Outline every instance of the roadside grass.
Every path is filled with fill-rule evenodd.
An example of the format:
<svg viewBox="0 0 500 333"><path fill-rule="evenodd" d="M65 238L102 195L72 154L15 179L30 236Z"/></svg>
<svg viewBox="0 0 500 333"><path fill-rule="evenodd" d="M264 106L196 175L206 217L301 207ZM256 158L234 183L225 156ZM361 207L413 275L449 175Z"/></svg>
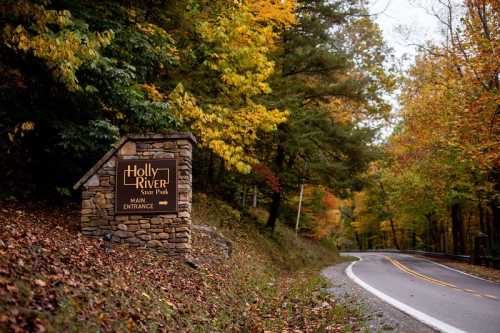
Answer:
<svg viewBox="0 0 500 333"><path fill-rule="evenodd" d="M354 259L340 256L335 248L329 243L316 241L297 236L293 230L279 223L272 234L265 228L264 223L267 218L267 212L262 209L250 209L245 216L230 207L222 201L198 193L194 198L195 206L194 223L204 223L216 228L239 248L233 257L237 264L234 271L236 281L246 281L243 285L248 286L260 295L260 304L251 308L262 320L259 330L275 332L290 331L295 329L313 332L348 332L361 330L362 326L360 309L347 308L342 300L337 300L324 290L329 286L329 282L319 274L319 270L327 266Z"/></svg>
<svg viewBox="0 0 500 333"><path fill-rule="evenodd" d="M194 223L207 224L217 228L230 238L239 239L242 234L254 242L255 248L260 249L272 260L275 265L281 269L292 271L307 269L316 269L347 260L340 256L334 246L325 241L317 241L297 236L293 230L279 222L272 234L265 227L265 222L267 218L267 211L261 208L250 208L245 216L233 209L221 200L209 197L201 193L195 195L194 200L197 208L194 212Z"/></svg>
<svg viewBox="0 0 500 333"><path fill-rule="evenodd" d="M331 247L295 236L294 232L280 225L272 236L260 227L258 220L244 216L221 201L204 195L196 195L194 202L194 222L215 226L233 245L232 257L226 259L219 245L208 236L200 233L194 233L193 259L200 265L196 270L184 263L145 249L131 248L125 245L113 246L112 251L105 251L101 240L84 238L77 230L78 212L76 207L57 208L45 205L0 203L0 332L208 332L290 332L297 330L304 332L357 332L362 326L359 310L346 308L341 301L325 292L326 282L318 273L319 268L343 260Z"/></svg>

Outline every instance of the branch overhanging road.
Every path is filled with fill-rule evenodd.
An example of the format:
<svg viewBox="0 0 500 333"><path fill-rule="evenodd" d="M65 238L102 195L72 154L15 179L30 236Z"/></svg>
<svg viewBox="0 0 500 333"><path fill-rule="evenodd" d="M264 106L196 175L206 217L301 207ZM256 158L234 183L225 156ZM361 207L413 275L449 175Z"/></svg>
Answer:
<svg viewBox="0 0 500 333"><path fill-rule="evenodd" d="M355 282L366 290L402 311L436 329L443 332L500 333L500 284L495 283L474 277L428 260L410 255L395 253L357 253L353 252L344 254L360 258L347 267L346 274Z"/></svg>

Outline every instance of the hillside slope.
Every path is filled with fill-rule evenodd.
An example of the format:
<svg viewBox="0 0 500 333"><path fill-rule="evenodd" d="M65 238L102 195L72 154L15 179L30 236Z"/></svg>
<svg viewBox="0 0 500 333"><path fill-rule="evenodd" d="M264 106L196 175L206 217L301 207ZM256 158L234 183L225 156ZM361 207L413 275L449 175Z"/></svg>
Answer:
<svg viewBox="0 0 500 333"><path fill-rule="evenodd" d="M145 332L184 331L195 332L264 331L343 332L358 329L357 315L320 290L326 284L317 274L317 267L334 262L339 259L333 251L319 244L296 238L291 231L279 228L273 237L259 229L256 223L239 217L239 213L222 202L203 195L196 195L194 203L194 223L216 226L232 244L232 255L228 258L219 238L214 238L210 233L195 231L192 261L199 267L193 268L187 264L144 249L130 248L125 245L114 245L111 250L106 249L101 240L84 238L77 230L78 207L57 208L39 204L0 203L0 331L13 332L52 332L141 331Z"/></svg>

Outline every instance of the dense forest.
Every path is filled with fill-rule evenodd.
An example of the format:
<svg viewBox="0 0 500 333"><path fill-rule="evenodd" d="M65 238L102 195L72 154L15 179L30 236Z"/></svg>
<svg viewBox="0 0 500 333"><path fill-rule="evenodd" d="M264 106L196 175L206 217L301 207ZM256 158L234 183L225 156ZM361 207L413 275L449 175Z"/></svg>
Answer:
<svg viewBox="0 0 500 333"><path fill-rule="evenodd" d="M259 199L270 204L269 226L273 227L289 195L295 193L303 177L310 184L322 185L341 195L362 188L362 174L377 155L377 149L371 143L376 131L359 123L384 119L391 109L381 96L392 89L394 81L384 68L387 53L379 29L371 20L363 3L358 1L234 1L188 1L6 1L1 6L2 38L1 43L2 67L1 100L2 194L22 195L71 196L70 187L122 134L140 132L193 131L200 144L195 154L195 183L198 188L214 192L231 202L238 202L238 193L254 184L258 187Z"/></svg>
<svg viewBox="0 0 500 333"><path fill-rule="evenodd" d="M384 247L405 248L460 254L471 254L474 250L474 238L480 235L487 238L487 247L493 254L500 255L500 211L499 204L500 182L500 116L499 93L499 65L500 7L497 1L468 0L458 5L445 1L440 1L440 11L434 14L443 26L444 41L440 45L423 45L414 63L402 79L400 100L401 108L398 121L394 131L383 148L384 154L383 158L372 164L367 174L369 179L367 188L344 207L348 222L347 227L354 235L353 239L360 248Z"/></svg>
<svg viewBox="0 0 500 333"><path fill-rule="evenodd" d="M500 183L498 71L500 8L495 0L467 0L457 6L443 0L437 18L441 20L446 38L441 45L420 45L420 52L408 72L397 72L380 30L362 0L275 0L210 1L206 0L91 1L9 0L0 3L0 174L0 197L10 199L50 198L55 201L79 197L70 188L123 134L191 130L198 140L193 166L195 190L211 193L244 210L258 207L266 209L267 226L272 230L278 221L295 226L301 184L305 184L303 209L299 230L309 237L327 239L344 248L411 248L470 254L479 231L487 235L490 248L500 253ZM400 110L393 110L386 96L400 90ZM393 126L391 136L380 139L380 128Z"/></svg>

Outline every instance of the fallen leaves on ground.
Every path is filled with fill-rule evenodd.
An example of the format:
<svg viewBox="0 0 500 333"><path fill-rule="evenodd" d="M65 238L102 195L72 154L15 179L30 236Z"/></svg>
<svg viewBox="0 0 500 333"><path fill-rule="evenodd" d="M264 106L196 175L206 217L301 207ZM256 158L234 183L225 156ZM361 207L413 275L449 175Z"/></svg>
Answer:
<svg viewBox="0 0 500 333"><path fill-rule="evenodd" d="M195 270L183 262L146 249L132 248L125 245L115 245L108 251L101 240L83 237L78 230L78 209L74 207L58 208L35 204L27 205L0 202L0 331L21 332L91 332L101 331L167 332L186 331L315 332L319 330L334 332L350 331L358 326L356 316L340 305L330 296L320 290L325 284L315 273L289 273L272 266L265 253L260 253L246 231L235 231L234 254L230 259L225 259L221 248L207 235L194 233L193 259L200 265Z"/></svg>

